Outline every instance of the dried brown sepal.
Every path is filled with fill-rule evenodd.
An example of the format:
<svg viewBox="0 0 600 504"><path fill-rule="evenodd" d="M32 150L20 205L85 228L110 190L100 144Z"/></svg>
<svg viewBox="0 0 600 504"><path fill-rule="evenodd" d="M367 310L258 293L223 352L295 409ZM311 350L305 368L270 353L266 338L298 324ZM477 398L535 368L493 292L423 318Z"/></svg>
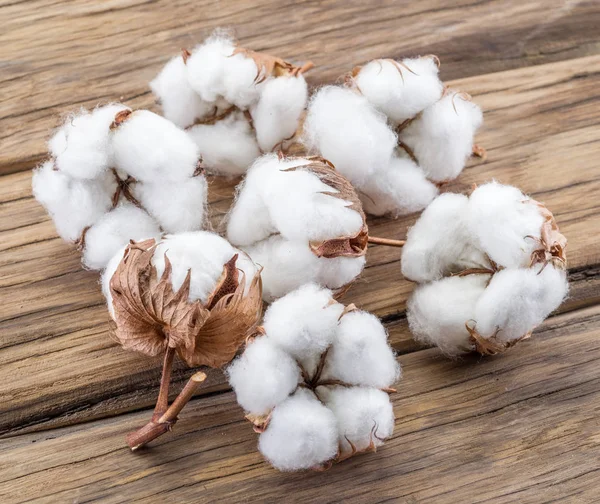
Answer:
<svg viewBox="0 0 600 504"><path fill-rule="evenodd" d="M182 54L182 58L185 65L192 53L188 50L186 48L182 48L181 50Z"/></svg>
<svg viewBox="0 0 600 504"><path fill-rule="evenodd" d="M240 110L234 104L223 111L221 112L218 111L218 107L215 107L211 115L201 118L195 120L193 124L184 128L187 130L199 125L213 125L222 120L226 118L235 112Z"/></svg>
<svg viewBox="0 0 600 504"><path fill-rule="evenodd" d="M267 428L271 420L272 412L262 415L258 415L250 413L245 415L245 419L252 423L254 432L259 433L263 433Z"/></svg>
<svg viewBox="0 0 600 504"><path fill-rule="evenodd" d="M487 150L483 147L479 145L475 144L474 144L472 148L472 155L481 159L484 161L487 159Z"/></svg>
<svg viewBox="0 0 600 504"><path fill-rule="evenodd" d="M489 338L484 338L477 332L475 328L470 326L468 321L464 324L469 334L469 338L470 342L473 346L473 350L482 355L496 355L504 352L508 349L514 346L521 341L530 338L532 333L529 332L517 339L507 342L502 342L497 339L497 335L495 334Z"/></svg>
<svg viewBox="0 0 600 504"><path fill-rule="evenodd" d="M363 453L376 452L377 450L374 439L383 440L377 436L377 424L378 423L374 422L374 426L371 430L370 437L370 441L368 446L361 450L357 450L356 446L353 444L347 436L344 436L351 448L350 452L344 453L340 447L337 457L335 458L335 462L339 463L352 457Z"/></svg>
<svg viewBox="0 0 600 504"><path fill-rule="evenodd" d="M232 56L239 54L251 59L255 62L257 69L257 73L254 82L258 84L264 81L269 77L291 76L295 76L307 71L314 66L312 62L308 62L301 66L297 66L280 58L268 54L255 51L241 47L238 47L233 51Z"/></svg>
<svg viewBox="0 0 600 504"><path fill-rule="evenodd" d="M525 203L535 204L544 218L540 234L540 238L530 236L529 238L536 240L539 246L532 254L530 266L543 263L543 267L550 264L554 267L565 271L567 267L567 259L566 255L567 239L560 231L553 215L543 203L529 199Z"/></svg>
<svg viewBox="0 0 600 504"><path fill-rule="evenodd" d="M121 111L116 114L114 119L110 126L111 131L115 129L129 118L133 112L131 109L126 109Z"/></svg>

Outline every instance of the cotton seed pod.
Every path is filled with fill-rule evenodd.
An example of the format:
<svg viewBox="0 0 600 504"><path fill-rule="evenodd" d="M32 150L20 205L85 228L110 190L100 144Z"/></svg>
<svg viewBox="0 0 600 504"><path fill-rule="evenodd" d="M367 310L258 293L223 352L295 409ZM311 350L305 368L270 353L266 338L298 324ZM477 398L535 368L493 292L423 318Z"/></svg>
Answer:
<svg viewBox="0 0 600 504"><path fill-rule="evenodd" d="M438 77L439 60L434 55L398 61L387 59L373 61L362 67L357 67L346 77L344 86L325 86L311 97L303 127L302 140L309 153L321 155L329 159L356 188L366 212L370 214L397 216L423 210L438 195L438 184L457 178L474 149L473 137L482 121L481 110L471 101L467 94L446 90Z"/></svg>
<svg viewBox="0 0 600 504"><path fill-rule="evenodd" d="M56 132L48 143L51 159L34 170L32 185L34 195L50 214L61 237L78 245L82 252L84 266L91 269L103 269L114 254L131 240L139 241L149 238L159 238L163 232L183 232L201 229L204 222L207 186L199 160L199 149L187 134L162 117L145 110L134 111L120 104L111 104L89 112L84 110L71 116Z"/></svg>
<svg viewBox="0 0 600 504"><path fill-rule="evenodd" d="M516 188L492 182L479 187L469 196L448 193L440 196L428 207L408 234L402 255L402 271L405 277L419 282L408 303L407 314L410 328L417 341L437 346L447 355L453 356L474 351L485 355L499 353L530 336L532 331L560 305L568 292L565 249L567 244L566 238L561 234L552 213L542 204L524 195Z"/></svg>
<svg viewBox="0 0 600 504"><path fill-rule="evenodd" d="M274 302L265 313L264 327L248 344L245 351L227 369L228 376L239 403L247 413L246 418L253 423L255 431L260 433L258 449L274 467L282 471L292 471L325 468L361 452L374 451L393 433L394 415L389 397L390 387L400 378L400 368L388 343L386 331L377 318L350 305L346 307L334 301L332 291L308 284Z"/></svg>
<svg viewBox="0 0 600 504"><path fill-rule="evenodd" d="M161 103L165 117L179 126L187 129L191 137L201 149L204 165L212 172L224 175L241 175L261 153L273 151L284 147L295 134L305 109L308 95L307 84L302 74L311 67L311 63L299 67L277 57L240 47L230 35L222 30L216 30L211 36L191 51L184 50L182 54L171 59L150 85L157 98Z"/></svg>
<svg viewBox="0 0 600 504"><path fill-rule="evenodd" d="M236 199L227 219L227 236L230 242L247 252L263 269L264 300L269 301L282 296L308 282L314 282L339 291L360 274L364 266L368 235L368 230L360 201L350 183L336 171L330 163L319 157L288 157L271 154L259 158L250 169L245 179L238 188Z"/></svg>

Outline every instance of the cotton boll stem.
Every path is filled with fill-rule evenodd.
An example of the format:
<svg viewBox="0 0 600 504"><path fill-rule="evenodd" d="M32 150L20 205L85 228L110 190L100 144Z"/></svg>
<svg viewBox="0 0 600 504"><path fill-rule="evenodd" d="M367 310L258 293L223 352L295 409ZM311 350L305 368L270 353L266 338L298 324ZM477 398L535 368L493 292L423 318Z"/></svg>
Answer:
<svg viewBox="0 0 600 504"><path fill-rule="evenodd" d="M405 243L405 240L398 240L376 237L372 236L368 236L368 243L387 246L396 247L403 247Z"/></svg>

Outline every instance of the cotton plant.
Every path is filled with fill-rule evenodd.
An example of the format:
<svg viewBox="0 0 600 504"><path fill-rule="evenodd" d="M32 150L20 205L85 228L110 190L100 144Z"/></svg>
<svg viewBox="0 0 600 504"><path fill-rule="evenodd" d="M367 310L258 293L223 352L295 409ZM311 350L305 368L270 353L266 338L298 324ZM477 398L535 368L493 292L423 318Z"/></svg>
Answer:
<svg viewBox="0 0 600 504"><path fill-rule="evenodd" d="M282 472L325 468L360 452L373 451L393 434L394 412L389 398L390 388L400 378L400 368L388 343L386 330L374 315L335 302L332 291L309 283L271 304L265 315L262 328L247 345L244 353L229 366L227 373L239 404L243 407L259 435L258 448L271 465Z"/></svg>
<svg viewBox="0 0 600 504"><path fill-rule="evenodd" d="M402 274L418 284L408 302L407 313L410 330L418 341L438 347L450 357L474 351L486 355L502 352L530 336L534 328L562 303L568 292L565 249L568 241L560 232L552 213L542 204L528 197L515 187L492 182L476 188L470 196L449 193L436 197L409 231L402 253Z"/></svg>
<svg viewBox="0 0 600 504"><path fill-rule="evenodd" d="M217 30L201 44L191 51L184 50L181 55L172 58L149 85L162 106L164 116L186 130L202 151L204 165L212 172L224 175L242 175L256 158L262 153L284 148L295 134L306 106L308 92L303 73L313 66L310 62L302 66L296 66L280 58L240 47L230 35L222 30Z"/></svg>
<svg viewBox="0 0 600 504"><path fill-rule="evenodd" d="M84 267L96 270L103 269L114 254L131 240L158 238L162 232L174 233L201 229L205 219L207 185L201 165L199 149L184 131L162 117L146 110L133 110L121 104L111 104L89 111L83 110L70 116L57 130L48 142L50 159L34 170L32 182L33 194L51 215L59 235L65 240L77 244L82 251Z"/></svg>
<svg viewBox="0 0 600 504"><path fill-rule="evenodd" d="M112 258L102 276L102 287L112 320L112 333L124 349L139 352L150 357L163 356L163 369L158 398L153 416L147 424L127 437L130 448L136 450L172 429L181 410L207 376L202 370L194 373L173 404L169 407L168 398L172 365L176 354L189 367L207 366L213 368L220 368L231 361L248 336L253 334L262 314L260 271L247 256L216 234L204 231L165 235L161 240L150 239L129 244Z"/></svg>
<svg viewBox="0 0 600 504"><path fill-rule="evenodd" d="M482 112L468 94L445 87L438 76L439 60L434 55L396 61L391 59L379 59L354 69L340 86L324 86L311 97L303 129L302 141L311 154L318 154L330 160L357 189L366 212L370 214L395 216L421 211L437 196L440 186L458 176L472 153L484 156L484 151L473 143L474 135L482 122Z"/></svg>

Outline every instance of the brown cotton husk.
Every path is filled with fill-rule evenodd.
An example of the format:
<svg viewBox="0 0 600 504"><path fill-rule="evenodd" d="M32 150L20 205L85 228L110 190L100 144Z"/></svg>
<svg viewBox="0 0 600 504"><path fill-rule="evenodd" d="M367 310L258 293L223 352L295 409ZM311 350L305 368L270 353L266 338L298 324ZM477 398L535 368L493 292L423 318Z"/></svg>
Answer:
<svg viewBox="0 0 600 504"><path fill-rule="evenodd" d="M535 204L544 218L540 233L540 238L534 237L530 237L538 242L539 246L533 253L531 257L531 266L542 263L544 267L549 264L560 269L565 270L567 266L567 259L566 255L567 239L560 231L553 215L544 204L534 200L527 200L527 203Z"/></svg>
<svg viewBox="0 0 600 504"><path fill-rule="evenodd" d="M295 65L280 58L264 53L255 51L241 47L237 47L231 55L241 54L246 57L251 59L255 62L257 69L257 73L255 79L256 84L265 81L269 76L277 77L290 75L295 76L309 70L313 66L311 62L308 62L304 65L300 67Z"/></svg>

